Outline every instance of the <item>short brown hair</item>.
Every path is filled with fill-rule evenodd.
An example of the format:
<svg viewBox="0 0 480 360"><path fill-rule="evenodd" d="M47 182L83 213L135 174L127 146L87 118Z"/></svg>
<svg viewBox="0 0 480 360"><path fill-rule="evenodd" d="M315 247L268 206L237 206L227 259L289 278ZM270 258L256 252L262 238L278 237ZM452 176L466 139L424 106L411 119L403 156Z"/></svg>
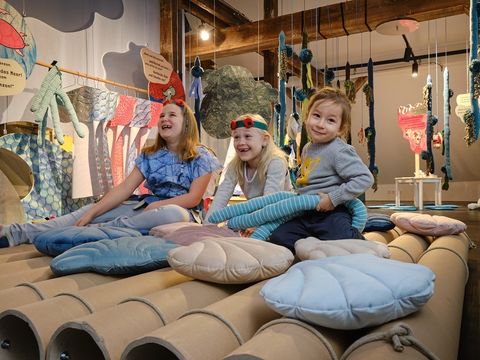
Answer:
<svg viewBox="0 0 480 360"><path fill-rule="evenodd" d="M347 133L351 126L351 105L349 100L342 90L331 87L325 87L315 92L310 98L308 106L307 119L308 119L312 110L316 102L331 101L336 104L340 105L342 109L342 119L340 128L340 132L343 137Z"/></svg>

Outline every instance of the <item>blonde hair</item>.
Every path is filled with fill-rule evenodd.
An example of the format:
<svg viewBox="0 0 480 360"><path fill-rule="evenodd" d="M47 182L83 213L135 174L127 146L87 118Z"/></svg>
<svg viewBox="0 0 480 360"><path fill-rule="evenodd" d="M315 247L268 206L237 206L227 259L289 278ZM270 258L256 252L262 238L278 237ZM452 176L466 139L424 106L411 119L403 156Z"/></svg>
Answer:
<svg viewBox="0 0 480 360"><path fill-rule="evenodd" d="M192 111L186 103L180 106L172 102L170 103L178 106L182 109L183 121L183 133L184 135L178 149L177 154L182 161L188 161L194 159L198 154L197 148L200 144L199 139L199 130L198 130L195 117ZM152 154L162 148L166 148L167 146L166 142L158 133L153 145L145 147L142 152L146 154Z"/></svg>
<svg viewBox="0 0 480 360"><path fill-rule="evenodd" d="M316 92L310 97L308 106L307 119L310 117L310 113L314 107L315 103L319 102L330 101L340 106L342 110L342 116L340 130L341 135L344 136L346 135L351 126L351 106L350 102L345 93L338 89L330 87L324 87ZM307 132L310 137L309 129L307 126Z"/></svg>
<svg viewBox="0 0 480 360"><path fill-rule="evenodd" d="M276 157L280 158L284 163L287 169L287 162L285 153L274 144L272 137L268 131L253 127L251 128L263 135L268 137L267 143L260 153L260 157L257 168L257 175L261 183L264 183L266 179L266 175L269 164L272 159ZM240 159L236 152L235 155L228 165L228 167L233 169L240 186L242 187L245 183L245 177L244 170L245 162ZM256 121L263 123L269 127L267 123L261 115L257 114L245 114L235 118L236 121L245 119L246 118L250 118Z"/></svg>

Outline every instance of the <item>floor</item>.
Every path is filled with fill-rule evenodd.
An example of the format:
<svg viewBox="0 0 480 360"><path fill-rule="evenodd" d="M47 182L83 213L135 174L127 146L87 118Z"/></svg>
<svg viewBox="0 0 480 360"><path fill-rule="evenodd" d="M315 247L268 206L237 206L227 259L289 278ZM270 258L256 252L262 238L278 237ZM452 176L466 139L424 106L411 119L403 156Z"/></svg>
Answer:
<svg viewBox="0 0 480 360"><path fill-rule="evenodd" d="M477 247L470 250L468 263L469 267L469 279L465 291L461 336L458 358L460 360L472 360L477 359L480 352L480 252L480 209L474 210L470 210L466 207L467 203L454 203L461 206L458 209L441 211L424 210L422 213L445 216L457 219L467 224L467 233ZM369 209L370 212L389 214L393 213L393 210L385 209ZM377 205L380 203L367 202L367 205Z"/></svg>

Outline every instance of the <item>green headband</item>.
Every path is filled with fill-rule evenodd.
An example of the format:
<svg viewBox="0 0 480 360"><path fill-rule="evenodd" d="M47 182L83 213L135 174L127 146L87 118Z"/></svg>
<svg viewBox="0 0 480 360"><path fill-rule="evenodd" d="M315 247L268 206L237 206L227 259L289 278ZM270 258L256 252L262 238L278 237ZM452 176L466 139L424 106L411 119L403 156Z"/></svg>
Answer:
<svg viewBox="0 0 480 360"><path fill-rule="evenodd" d="M235 129L243 127L248 128L252 128L252 127L267 131L268 127L265 123L258 121L256 121L250 117L247 117L242 119L236 120L232 120L230 124L230 126L231 130L235 130Z"/></svg>

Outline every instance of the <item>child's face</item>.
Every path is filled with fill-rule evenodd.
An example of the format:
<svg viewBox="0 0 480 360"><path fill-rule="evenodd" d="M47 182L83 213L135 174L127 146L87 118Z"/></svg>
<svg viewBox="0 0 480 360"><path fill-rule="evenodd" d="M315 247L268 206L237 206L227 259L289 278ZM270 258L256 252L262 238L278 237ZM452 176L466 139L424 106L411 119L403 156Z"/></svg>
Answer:
<svg viewBox="0 0 480 360"><path fill-rule="evenodd" d="M343 111L341 106L329 100L325 101L318 101L313 104L306 125L312 142L318 144L327 143L335 139L336 137L341 135L340 131L342 122L342 115Z"/></svg>
<svg viewBox="0 0 480 360"><path fill-rule="evenodd" d="M232 136L234 140L234 147L237 154L241 160L249 163L249 165L256 165L255 161L259 159L262 150L262 146L266 146L267 142L267 136L263 134L260 130L253 128L248 128L242 127L236 129L232 131Z"/></svg>
<svg viewBox="0 0 480 360"><path fill-rule="evenodd" d="M158 131L160 135L167 143L171 141L175 141L179 139L182 133L183 129L183 114L182 109L178 106L174 104L168 104L163 107L158 124Z"/></svg>

